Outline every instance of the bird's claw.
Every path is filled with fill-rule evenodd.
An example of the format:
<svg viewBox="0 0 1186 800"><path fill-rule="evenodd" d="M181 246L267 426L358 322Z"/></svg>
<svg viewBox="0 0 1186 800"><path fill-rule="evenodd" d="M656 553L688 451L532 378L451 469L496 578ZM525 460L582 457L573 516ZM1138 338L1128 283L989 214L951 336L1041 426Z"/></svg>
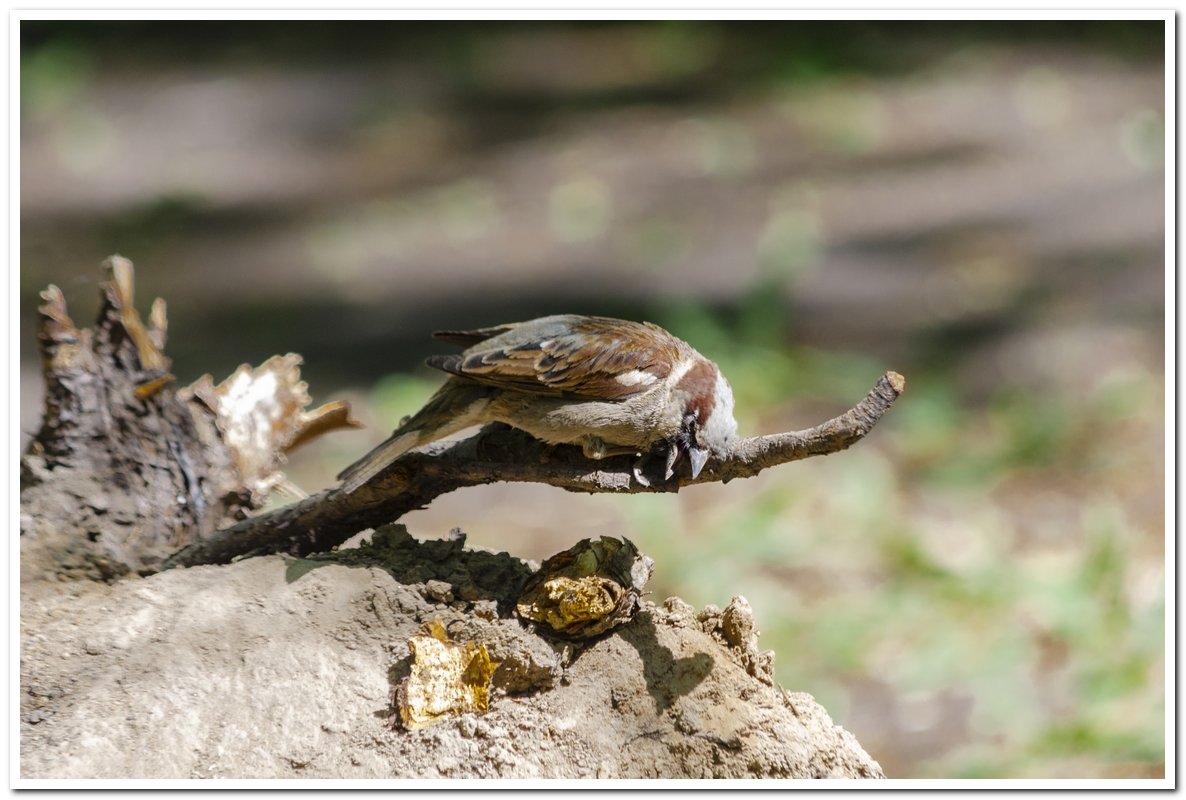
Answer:
<svg viewBox="0 0 1186 800"><path fill-rule="evenodd" d="M665 464L665 480L671 480L674 474L674 467L678 462L682 453L681 449L677 443L670 443L667 447L667 452Z"/></svg>
<svg viewBox="0 0 1186 800"><path fill-rule="evenodd" d="M642 470L648 458L644 455L636 461L632 468L632 472L635 479L639 484L645 487L650 487L651 483L649 479L645 477Z"/></svg>

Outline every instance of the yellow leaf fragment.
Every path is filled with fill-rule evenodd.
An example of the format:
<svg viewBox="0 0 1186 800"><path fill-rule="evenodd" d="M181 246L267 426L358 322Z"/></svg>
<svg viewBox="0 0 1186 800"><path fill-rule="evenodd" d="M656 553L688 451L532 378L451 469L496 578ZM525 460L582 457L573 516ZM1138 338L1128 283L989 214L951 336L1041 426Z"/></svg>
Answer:
<svg viewBox="0 0 1186 800"><path fill-rule="evenodd" d="M433 621L425 635L411 637L408 642L413 658L410 675L401 685L397 697L400 719L405 728L411 730L423 727L445 717L469 712L482 713L488 709L491 678L499 663L490 657L485 645L468 642L461 644L449 642L440 621Z"/></svg>
<svg viewBox="0 0 1186 800"><path fill-rule="evenodd" d="M442 622L438 619L434 619L424 626L425 634L442 642L449 642L447 632Z"/></svg>
<svg viewBox="0 0 1186 800"><path fill-rule="evenodd" d="M545 624L558 631L564 631L584 623L604 618L613 613L624 590L619 584L607 578L593 575L579 578L559 577L544 581L537 592L520 600L516 607L520 617Z"/></svg>

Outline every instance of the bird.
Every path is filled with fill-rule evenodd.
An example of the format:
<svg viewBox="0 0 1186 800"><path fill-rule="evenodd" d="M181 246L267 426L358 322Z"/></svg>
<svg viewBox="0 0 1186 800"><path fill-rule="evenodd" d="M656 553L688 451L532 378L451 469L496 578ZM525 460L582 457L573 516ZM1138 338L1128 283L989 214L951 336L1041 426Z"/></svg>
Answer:
<svg viewBox="0 0 1186 800"><path fill-rule="evenodd" d="M591 460L626 454L640 455L633 472L639 482L650 485L642 470L651 457L663 456L665 480L671 480L676 466L686 455L693 480L700 474L709 456L726 457L737 434L732 390L716 364L658 325L599 316L564 314L470 330L437 331L433 337L465 348L458 354L430 356L425 363L450 375L420 411L405 419L389 438L339 474L339 491L348 494L370 481L404 453L477 425L501 422L552 445L577 444Z"/></svg>

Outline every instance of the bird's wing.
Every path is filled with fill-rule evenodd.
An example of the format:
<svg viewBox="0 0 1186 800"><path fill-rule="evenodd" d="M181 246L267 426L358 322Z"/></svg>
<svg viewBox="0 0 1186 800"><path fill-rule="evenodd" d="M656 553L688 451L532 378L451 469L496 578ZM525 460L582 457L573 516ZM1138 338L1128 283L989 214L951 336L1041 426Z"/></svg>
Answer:
<svg viewBox="0 0 1186 800"><path fill-rule="evenodd" d="M580 399L619 400L640 393L667 376L680 356L681 342L662 329L649 323L640 323L597 317L565 316L470 332L475 337L490 329L503 332L480 341L459 355L430 357L427 362L432 367L485 384L532 394ZM467 332L450 332L451 340L459 340Z"/></svg>
<svg viewBox="0 0 1186 800"><path fill-rule="evenodd" d="M469 347L509 331L519 324L516 323L470 330L445 330L433 332L433 337L447 342L465 347Z"/></svg>

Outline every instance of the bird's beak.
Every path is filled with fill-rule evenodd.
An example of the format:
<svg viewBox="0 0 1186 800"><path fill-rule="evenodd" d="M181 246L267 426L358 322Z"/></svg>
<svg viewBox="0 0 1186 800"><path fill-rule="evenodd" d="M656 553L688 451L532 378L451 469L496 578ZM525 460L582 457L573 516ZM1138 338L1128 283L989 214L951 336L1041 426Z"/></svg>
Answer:
<svg viewBox="0 0 1186 800"><path fill-rule="evenodd" d="M703 449L691 446L688 450L688 454L691 464L691 474L693 479L697 478L706 463L708 456L708 452Z"/></svg>

